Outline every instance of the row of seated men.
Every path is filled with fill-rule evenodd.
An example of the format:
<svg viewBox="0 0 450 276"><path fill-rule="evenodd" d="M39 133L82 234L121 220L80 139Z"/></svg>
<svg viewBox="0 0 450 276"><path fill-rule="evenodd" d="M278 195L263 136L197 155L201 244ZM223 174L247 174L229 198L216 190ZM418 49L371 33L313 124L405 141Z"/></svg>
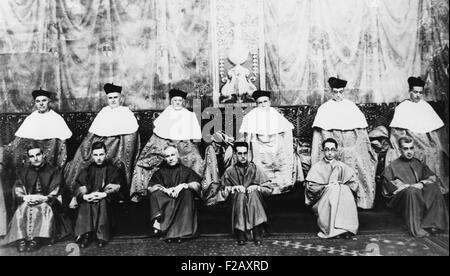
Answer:
<svg viewBox="0 0 450 276"><path fill-rule="evenodd" d="M64 178L61 170L47 163L42 150L37 144L31 144L27 149L30 165L22 171L14 187L14 192L18 205L11 222L5 240L7 244L15 242L19 252L36 250L44 240L56 241L74 235L81 248L86 248L94 239L99 247L104 247L111 238L114 218L111 209L111 205L124 199L124 171L106 159L108 150L103 142L97 142L92 145L91 164L82 170L77 178L73 196L78 206L78 212L74 228L63 212L61 194L64 187ZM388 205L402 214L411 234L418 237L422 237L448 230L448 213L447 206L438 186L436 175L423 163L414 157L414 143L410 137L401 137L398 142L402 153L401 157L390 164L384 172L384 189ZM355 171L350 167L336 158L338 143L333 138L329 138L322 143L324 159L313 165L306 178L305 185L306 204L310 205L317 216L320 238L331 238L338 237L349 238L357 234L359 226L355 192L357 188ZM197 236L197 206L194 201L201 193L201 177L191 169L181 164L176 146L169 144L164 149L165 162L151 178L147 190L150 200L150 217L156 234L161 235L163 241L179 243ZM252 239L257 246L262 243L264 227L268 222L264 199L272 194L270 180L264 172L249 159L249 145L245 142L235 142L234 149L238 162L225 170L220 187L214 193L217 203L229 200L232 205L232 229L239 245L245 245L248 239Z"/></svg>
<svg viewBox="0 0 450 276"><path fill-rule="evenodd" d="M80 208L77 182L80 175L92 162L93 145L100 141L107 148L106 157L111 163L124 171L126 184L121 186L124 197L131 197L132 201L139 201L146 198L150 182L165 163L165 150L168 145L175 145L182 165L193 170L200 178L199 195L205 200L205 204L215 204L221 200L220 187L224 185L222 179L226 168L231 166L229 152L217 155L217 147L208 147L203 161L196 141L202 139L201 130L196 115L183 107L187 94L179 90L172 90L168 93L172 104L155 120L154 134L141 152L137 121L133 114L127 107L121 106L122 87L107 83L104 88L107 96L108 106L102 109L93 122L87 135L71 161L67 163L65 142L72 134L61 116L49 108L50 93L41 89L32 93L37 109L23 123L16 133L16 139L4 148L8 158L2 158L8 180L18 178L24 169L21 159L23 153L29 154L25 149L30 142L38 143L46 158L46 163L62 169L63 178L72 198L69 205L73 208ZM323 142L332 137L336 143L337 158L354 170L356 177L354 191L356 206L363 209L372 209L375 196L375 169L378 155L371 148L367 132L367 120L355 104L343 98L343 94L347 81L330 77L329 82L333 98L320 107L315 120L311 159L313 165L321 162L326 155L322 148ZM292 124L271 105L271 93L266 91L257 91L253 94L258 106L244 117L240 132L242 136L238 140L247 142L248 157L267 177L271 196L286 192L297 182L305 180L300 158L293 150ZM404 136L412 138L415 144L416 155L430 167L437 175L436 181L441 194L448 192L448 170L443 164L448 163L448 152L439 135L444 125L442 121L427 103L422 99L425 83L419 78L411 77L408 81L410 88L410 98L397 107L391 126L391 140L394 153L390 163L402 154L396 139ZM7 187L12 187L12 183L6 183Z"/></svg>

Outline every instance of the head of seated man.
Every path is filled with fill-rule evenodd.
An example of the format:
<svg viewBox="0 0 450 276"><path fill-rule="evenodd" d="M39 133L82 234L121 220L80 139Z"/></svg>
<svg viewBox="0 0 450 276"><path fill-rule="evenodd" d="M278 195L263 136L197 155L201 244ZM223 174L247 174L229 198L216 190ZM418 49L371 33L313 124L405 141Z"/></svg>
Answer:
<svg viewBox="0 0 450 276"><path fill-rule="evenodd" d="M409 137L401 137L398 141L399 146L401 154L401 157L406 160L412 160L414 157L415 153L414 140Z"/></svg>
<svg viewBox="0 0 450 276"><path fill-rule="evenodd" d="M253 93L252 97L253 97L257 104L258 108L267 108L271 107L271 92L262 90L258 90L254 92Z"/></svg>
<svg viewBox="0 0 450 276"><path fill-rule="evenodd" d="M410 91L410 100L416 103L420 102L423 98L424 88L422 87L415 87L411 90Z"/></svg>
<svg viewBox="0 0 450 276"><path fill-rule="evenodd" d="M164 155L166 163L171 167L176 166L179 162L179 154L178 150L175 145L168 145L164 150Z"/></svg>
<svg viewBox="0 0 450 276"><path fill-rule="evenodd" d="M175 110L181 110L183 108L184 104L184 99L181 97L175 97L171 99L171 104Z"/></svg>
<svg viewBox="0 0 450 276"><path fill-rule="evenodd" d="M44 96L39 96L34 100L36 108L37 109L39 113L46 113L48 112L50 108L49 106L50 100L48 97Z"/></svg>
<svg viewBox="0 0 450 276"><path fill-rule="evenodd" d="M332 93L332 99L337 102L339 102L343 101L344 97L343 95L344 93L344 89L346 88L332 88L331 95Z"/></svg>
<svg viewBox="0 0 450 276"><path fill-rule="evenodd" d="M122 97L121 93L115 92L114 92L107 94L107 96L108 106L112 108L113 109L117 108L121 105Z"/></svg>
<svg viewBox="0 0 450 276"><path fill-rule="evenodd" d="M331 91L332 100L339 102L343 101L344 97L343 95L345 91L345 89L347 85L347 81L345 80L334 77L330 77L328 81L329 85L330 85Z"/></svg>
<svg viewBox="0 0 450 276"><path fill-rule="evenodd" d="M267 96L262 96L257 99L257 103L258 107L266 108L271 106L271 101L269 97Z"/></svg>
<svg viewBox="0 0 450 276"><path fill-rule="evenodd" d="M92 159L97 166L101 166L105 163L106 159L107 151L105 144L102 142L97 142L92 145L92 154L91 152Z"/></svg>
<svg viewBox="0 0 450 276"><path fill-rule="evenodd" d="M34 105L38 112L43 114L49 112L50 110L50 106L52 93L41 89L32 92L32 96L34 100Z"/></svg>
<svg viewBox="0 0 450 276"><path fill-rule="evenodd" d="M42 150L38 145L34 144L31 144L27 149L27 153L31 166L35 167L37 168L42 167L45 162L45 156Z"/></svg>
<svg viewBox="0 0 450 276"><path fill-rule="evenodd" d="M326 161L330 162L336 159L338 147L338 144L336 140L332 138L327 138L322 144L322 148L324 153L324 157Z"/></svg>
<svg viewBox="0 0 450 276"><path fill-rule="evenodd" d="M104 85L104 90L106 94L108 105L111 109L119 108L118 107L122 105L123 98L121 92L122 94L122 87L120 86L115 85L112 83L108 83Z"/></svg>
<svg viewBox="0 0 450 276"><path fill-rule="evenodd" d="M187 97L187 93L183 91L177 89L173 89L169 91L170 104L171 104L174 110L178 111L182 110L185 104L185 101Z"/></svg>
<svg viewBox="0 0 450 276"><path fill-rule="evenodd" d="M246 165L248 162L248 149L249 147L247 143L245 142L236 142L234 147L237 158L238 165Z"/></svg>
<svg viewBox="0 0 450 276"><path fill-rule="evenodd" d="M424 81L419 77L410 77L408 80L409 88L410 100L415 103L416 103L420 102L423 98L424 94L425 81Z"/></svg>

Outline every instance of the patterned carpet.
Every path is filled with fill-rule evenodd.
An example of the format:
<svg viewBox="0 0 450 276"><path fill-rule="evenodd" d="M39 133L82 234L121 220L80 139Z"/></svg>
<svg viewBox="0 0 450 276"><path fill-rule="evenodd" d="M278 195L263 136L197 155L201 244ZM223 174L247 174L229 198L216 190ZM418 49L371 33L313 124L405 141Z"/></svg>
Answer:
<svg viewBox="0 0 450 276"><path fill-rule="evenodd" d="M272 235L265 238L263 245L257 246L250 243L245 246L236 245L235 240L229 236L204 236L197 239L180 244L168 244L155 238L133 237L117 237L104 248L98 249L94 243L88 248L81 250L75 244L67 242L45 247L34 253L18 254L14 247L0 247L0 256L28 256L65 256L69 255L96 256L100 255L113 256L375 256L449 256L449 235L423 238L413 238L405 233L394 233L390 234L373 232L361 234L350 240L336 239L326 240L320 239L311 234L288 234Z"/></svg>

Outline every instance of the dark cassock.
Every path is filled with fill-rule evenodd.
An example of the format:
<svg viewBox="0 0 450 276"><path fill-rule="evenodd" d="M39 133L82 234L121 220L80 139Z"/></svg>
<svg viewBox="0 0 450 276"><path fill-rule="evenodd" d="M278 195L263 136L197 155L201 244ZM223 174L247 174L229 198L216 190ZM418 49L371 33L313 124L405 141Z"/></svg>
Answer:
<svg viewBox="0 0 450 276"><path fill-rule="evenodd" d="M22 170L13 188L15 199L18 206L10 223L8 233L5 239L6 243L10 243L21 240L32 240L37 238L50 239L51 243L72 237L72 229L69 219L65 217L62 211L62 206L61 191L64 186L64 179L61 170L45 162L39 167L30 166ZM26 196L44 196L48 197L48 201L34 206L29 205L26 201Z"/></svg>
<svg viewBox="0 0 450 276"><path fill-rule="evenodd" d="M7 215L5 201L3 189L2 180L1 182L3 167L3 161L2 163L3 157L3 148L0 140L0 237L5 236L7 232Z"/></svg>
<svg viewBox="0 0 450 276"><path fill-rule="evenodd" d="M269 177L253 162L249 162L245 164L237 163L226 170L222 178L222 182L223 184L217 195L218 199L217 202L222 202L231 197L232 205L232 229L233 233L237 230L244 232L249 235L250 231L257 227L267 223L268 219L265 210L265 202L264 197L271 196L273 189L271 185ZM231 193L231 187L236 186L244 186L246 189L253 185L259 186L256 191L249 193Z"/></svg>
<svg viewBox="0 0 450 276"><path fill-rule="evenodd" d="M329 162L324 159L314 164L307 175L305 187L305 203L311 206L318 218L317 222L321 231L317 234L321 238L332 238L347 233L357 234L359 225L357 208L354 194L358 188L356 177L353 169L342 162L335 160ZM333 182L339 185L328 185Z"/></svg>
<svg viewBox="0 0 450 276"><path fill-rule="evenodd" d="M423 229L432 228L448 231L449 225L449 216L447 207L444 199L441 193L436 175L430 169L427 165L415 158L408 160L406 158L400 157L394 161L385 169L384 173L383 194L387 202L387 206L394 209L402 215L409 231L414 236L425 236L429 234ZM424 188L421 190L407 185L422 183Z"/></svg>
<svg viewBox="0 0 450 276"><path fill-rule="evenodd" d="M177 198L173 198L159 190L150 194L150 214L151 222L158 218L160 225L160 229L164 240L177 239L187 239L195 237L197 233L197 208L195 198L199 196L199 191L195 191L191 189L183 189ZM149 183L150 188L156 185L160 185L165 188L172 188L184 183L186 184L194 182L201 183L201 177L193 170L179 163L173 167L163 162L162 167L154 173Z"/></svg>
<svg viewBox="0 0 450 276"><path fill-rule="evenodd" d="M79 204L78 215L75 226L75 236L78 237L85 234L93 233L99 241L110 241L112 229L115 225L114 216L112 205L117 202L122 200L126 193L126 181L125 174L122 169L109 162L105 162L104 164L100 165L93 163L88 167L82 170L77 179L75 186L75 196ZM107 197L96 202L87 202L83 199L83 195L95 193L95 192L106 193ZM120 188L109 189L109 184L120 185Z"/></svg>

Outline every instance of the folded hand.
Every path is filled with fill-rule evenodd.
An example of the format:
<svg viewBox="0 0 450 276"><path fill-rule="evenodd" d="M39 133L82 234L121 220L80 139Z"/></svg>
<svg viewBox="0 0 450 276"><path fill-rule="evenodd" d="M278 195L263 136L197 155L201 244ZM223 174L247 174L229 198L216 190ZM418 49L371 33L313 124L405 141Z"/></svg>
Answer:
<svg viewBox="0 0 450 276"><path fill-rule="evenodd" d="M245 193L246 189L244 186L234 186L232 190L232 193Z"/></svg>
<svg viewBox="0 0 450 276"><path fill-rule="evenodd" d="M424 187L425 186L421 183L417 183L410 186L413 187L417 189L422 190Z"/></svg>
<svg viewBox="0 0 450 276"><path fill-rule="evenodd" d="M251 185L253 186L249 186L247 189L247 192L250 193L255 192L253 191L257 191L259 190L259 186L255 185Z"/></svg>

